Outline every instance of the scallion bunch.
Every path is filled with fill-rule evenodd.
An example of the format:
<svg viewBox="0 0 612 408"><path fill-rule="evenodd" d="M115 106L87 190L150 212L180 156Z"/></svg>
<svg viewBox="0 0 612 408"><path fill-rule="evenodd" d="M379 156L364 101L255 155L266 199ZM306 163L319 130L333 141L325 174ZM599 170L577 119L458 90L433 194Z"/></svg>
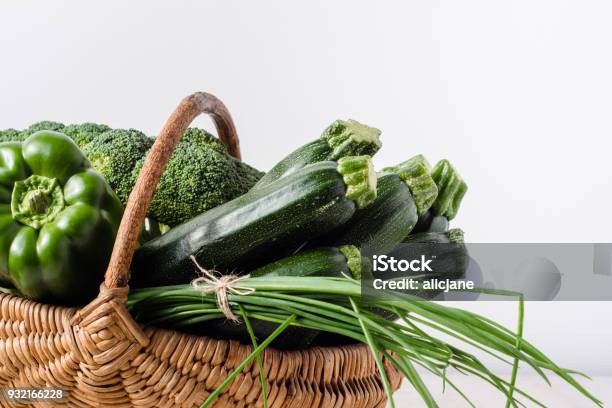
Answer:
<svg viewBox="0 0 612 408"><path fill-rule="evenodd" d="M232 311L243 319L251 336L254 350L207 399L202 406L207 408L246 366L255 358L260 366L264 405L267 406L265 385L259 355L289 325L339 334L369 345L379 369L390 404L394 407L392 393L382 360L383 356L391 362L415 388L429 408L438 406L416 370L420 367L438 376L461 395L473 407L471 400L446 376L449 368L481 378L505 395L508 406L518 407L523 399L544 407L537 399L515 386L520 363L530 366L548 383L547 372L551 372L561 377L598 406L603 406L601 402L588 392L573 376L579 373L558 366L539 350L522 337L523 315L523 300L519 297L519 320L517 332L512 331L487 318L471 312L420 299L403 293L389 292L375 302L362 296L360 282L347 278L315 277L261 277L243 279L240 284L256 290L250 295L229 294L229 300ZM203 293L188 284L135 290L129 295L128 306L135 319L143 323L180 330L206 321L224 318L214 293ZM476 356L436 337L441 332L497 358L513 366L511 378L507 380L491 372ZM251 329L250 318L278 323L278 328L260 344ZM390 321L373 312L374 307L393 314L398 320Z"/></svg>

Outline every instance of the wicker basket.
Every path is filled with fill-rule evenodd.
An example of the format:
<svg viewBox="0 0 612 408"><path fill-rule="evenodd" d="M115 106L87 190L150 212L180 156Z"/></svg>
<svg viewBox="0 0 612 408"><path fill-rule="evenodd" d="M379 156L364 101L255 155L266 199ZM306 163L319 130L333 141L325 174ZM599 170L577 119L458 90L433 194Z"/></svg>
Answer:
<svg viewBox="0 0 612 408"><path fill-rule="evenodd" d="M210 94L196 93L184 99L168 120L150 152L126 207L107 272L98 297L82 309L67 308L43 304L0 293L0 388L31 387L52 387L67 390L66 406L83 407L198 407L227 375L247 357L253 348L234 341L219 340L150 327L142 327L134 321L124 306L128 293L129 267L141 227L157 183L181 135L195 117L204 112L212 116L220 138L233 156L240 158L239 143L232 120L223 103ZM269 407L365 407L385 407L386 398L375 362L367 345L352 345L338 348L314 348L298 351L266 350L263 358ZM262 407L261 385L257 364L252 363L224 390L214 407ZM397 370L385 362L393 390L400 386L401 377ZM3 407L33 406L6 400L0 402ZM48 402L36 402L34 406L54 406Z"/></svg>

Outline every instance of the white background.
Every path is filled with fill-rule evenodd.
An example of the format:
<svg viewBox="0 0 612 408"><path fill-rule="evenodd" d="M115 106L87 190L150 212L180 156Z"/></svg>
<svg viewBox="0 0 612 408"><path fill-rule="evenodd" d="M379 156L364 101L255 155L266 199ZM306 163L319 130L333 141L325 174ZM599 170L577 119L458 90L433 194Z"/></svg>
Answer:
<svg viewBox="0 0 612 408"><path fill-rule="evenodd" d="M448 157L463 174L470 188L455 224L464 228L470 242L611 242L610 218L612 192L610 154L612 127L612 4L604 1L484 1L376 2L338 1L334 2L236 1L125 2L39 1L2 2L0 10L0 128L21 128L44 118L67 122L96 121L116 127L135 127L154 135L179 100L192 91L207 90L223 98L233 114L241 139L245 161L265 170L289 151L317 136L335 118L354 118L382 129L384 148L376 158L377 166L391 165L422 152L433 162ZM611 303L528 304L526 335L561 364L595 375L612 375ZM468 306L513 326L515 313L514 304ZM200 118L196 124L210 127L210 121Z"/></svg>

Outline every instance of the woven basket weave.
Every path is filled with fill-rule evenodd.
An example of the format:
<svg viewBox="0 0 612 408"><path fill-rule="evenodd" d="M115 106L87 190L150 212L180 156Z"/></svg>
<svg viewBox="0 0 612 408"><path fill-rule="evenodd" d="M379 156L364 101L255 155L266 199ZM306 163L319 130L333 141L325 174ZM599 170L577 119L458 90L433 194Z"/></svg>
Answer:
<svg viewBox="0 0 612 408"><path fill-rule="evenodd" d="M230 340L220 340L150 327L143 327L135 322L125 308L128 292L129 268L140 230L157 183L180 137L195 117L205 112L213 118L219 137L233 156L240 158L239 143L231 117L221 101L208 93L196 93L183 100L166 123L150 152L126 207L107 272L98 297L82 309L51 306L0 293L0 388L35 387L61 388L67 391L66 407L196 407L252 352L252 347ZM299 351L280 351L269 348L264 351L263 363L269 407L284 408L385 407L386 398L375 362L367 346L360 344L334 348L316 347ZM258 365L252 362L224 391L214 407L263 407ZM384 361L393 390L399 387L402 377L389 362ZM0 400L2 407L53 406L48 401L28 405L7 400Z"/></svg>

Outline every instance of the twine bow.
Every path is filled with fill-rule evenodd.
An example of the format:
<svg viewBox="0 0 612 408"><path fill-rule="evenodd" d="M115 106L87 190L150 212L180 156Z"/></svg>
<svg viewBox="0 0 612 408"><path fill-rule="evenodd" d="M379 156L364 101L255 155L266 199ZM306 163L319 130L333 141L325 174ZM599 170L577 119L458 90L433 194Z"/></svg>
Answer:
<svg viewBox="0 0 612 408"><path fill-rule="evenodd" d="M250 277L250 275L241 276L233 275L227 275L215 276L219 272L212 270L210 271L200 266L195 257L191 255L191 259L203 276L198 277L191 282L192 287L204 294L215 292L217 301L217 305L221 310L228 320L237 321L240 319L233 313L229 303L228 295L233 294L245 296L255 292L254 288L245 287L240 285L239 282Z"/></svg>

